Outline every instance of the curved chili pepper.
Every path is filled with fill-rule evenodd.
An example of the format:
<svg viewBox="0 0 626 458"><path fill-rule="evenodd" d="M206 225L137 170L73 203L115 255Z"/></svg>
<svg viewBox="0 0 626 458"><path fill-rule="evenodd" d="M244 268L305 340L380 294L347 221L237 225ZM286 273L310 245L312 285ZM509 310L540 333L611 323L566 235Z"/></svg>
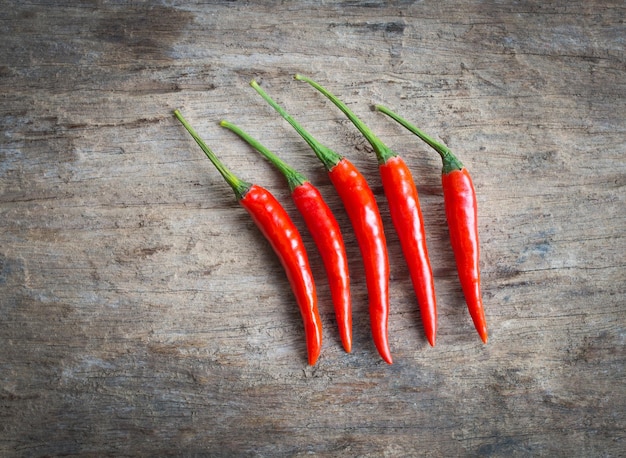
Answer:
<svg viewBox="0 0 626 458"><path fill-rule="evenodd" d="M469 172L447 147L433 139L417 128L384 106L376 106L377 110L389 116L423 140L439 153L443 161L442 178L445 211L448 224L451 243L457 266L459 278L469 311L475 327L483 342L487 344L488 336L480 285L479 256L479 246L476 193Z"/></svg>
<svg viewBox="0 0 626 458"><path fill-rule="evenodd" d="M296 227L284 209L271 193L262 187L241 180L226 168L183 117L177 109L174 114L194 139L233 190L239 203L245 208L268 241L279 258L285 270L303 318L309 365L315 365L320 353L322 344L322 325L318 310L316 289L307 254L301 237Z"/></svg>
<svg viewBox="0 0 626 458"><path fill-rule="evenodd" d="M403 159L384 144L345 104L323 87L311 79L301 75L295 75L295 79L307 82L330 100L346 115L372 146L377 156L383 188L389 205L390 215L398 236L410 275L419 306L425 334L431 346L435 345L437 325L437 316L436 299L433 275L428 253L424 224L419 202L417 189L409 169Z"/></svg>
<svg viewBox="0 0 626 458"><path fill-rule="evenodd" d="M327 275L342 343L346 352L351 352L352 342L352 329L350 283L347 257L342 235L338 224L334 216L318 190L312 183L259 142L235 125L223 120L220 125L227 128L235 133L263 155L284 175L288 182L293 200L304 220L321 255Z"/></svg>
<svg viewBox="0 0 626 458"><path fill-rule="evenodd" d="M388 336L389 296L389 265L385 235L377 203L374 195L363 176L352 163L327 147L321 144L297 123L289 114L266 94L255 81L251 81L251 85L302 137L309 145L324 165L333 184L343 203L354 230L364 263L366 281L369 298L369 310L373 341L384 362L392 364L392 359L389 347Z"/></svg>

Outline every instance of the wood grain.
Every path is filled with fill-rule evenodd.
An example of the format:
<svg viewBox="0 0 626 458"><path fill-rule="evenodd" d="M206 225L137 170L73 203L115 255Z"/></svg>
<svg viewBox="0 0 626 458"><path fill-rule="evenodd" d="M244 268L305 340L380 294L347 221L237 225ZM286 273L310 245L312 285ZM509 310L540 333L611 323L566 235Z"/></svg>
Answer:
<svg viewBox="0 0 626 458"><path fill-rule="evenodd" d="M626 452L625 346L626 99L623 2L454 2L372 1L316 2L22 2L0 1L0 330L0 454L4 456L144 456L148 455L269 456L623 456ZM317 138L354 162L368 179L381 205L392 265L390 335L394 365L382 363L371 341L363 270L350 224L322 167L308 147L247 85L253 77ZM383 140L403 156L417 179L435 277L440 317L437 346L431 349L424 338L415 298L384 199L372 150L342 114L310 87L291 78L296 71L311 76L343 99ZM317 281L325 340L319 364L308 368L300 316L279 262L223 181L171 113L178 107L233 172L272 189L303 231ZM484 346L474 331L460 291L444 219L438 155L370 106L383 103L446 143L471 170L479 197L483 289L491 340ZM321 261L291 202L286 182L257 154L217 123L224 118L236 123L295 166L320 188L344 230L352 278L354 337L353 354L342 351Z"/></svg>

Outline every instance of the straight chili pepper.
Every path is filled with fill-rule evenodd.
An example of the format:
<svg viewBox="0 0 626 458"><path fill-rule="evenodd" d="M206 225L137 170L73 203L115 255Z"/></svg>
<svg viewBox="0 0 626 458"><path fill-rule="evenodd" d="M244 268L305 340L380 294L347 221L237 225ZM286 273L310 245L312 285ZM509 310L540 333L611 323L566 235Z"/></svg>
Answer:
<svg viewBox="0 0 626 458"><path fill-rule="evenodd" d="M324 95L344 113L364 136L372 146L377 157L383 188L389 205L390 215L398 236L407 265L419 306L425 334L431 346L435 345L437 322L436 298L432 270L428 254L424 224L419 202L417 189L411 173L404 160L381 141L344 103L318 83L304 76L296 74L295 79L308 83Z"/></svg>
<svg viewBox="0 0 626 458"><path fill-rule="evenodd" d="M351 352L352 342L352 328L350 282L347 257L343 239L339 226L333 214L316 187L301 174L251 136L235 125L224 120L219 123L238 135L270 161L285 177L288 183L294 203L301 214L310 233L319 251L326 270L341 340L346 352Z"/></svg>
<svg viewBox="0 0 626 458"><path fill-rule="evenodd" d="M279 258L285 270L298 304L304 323L305 335L309 365L314 365L320 354L322 343L322 325L318 310L316 289L307 254L301 237L296 227L285 210L270 192L260 186L243 181L228 170L183 117L179 110L175 110L174 114L183 125L233 190L239 203L245 208L268 241Z"/></svg>
<svg viewBox="0 0 626 458"><path fill-rule="evenodd" d="M375 196L363 176L350 161L320 143L294 120L291 116L262 90L254 80L251 85L302 137L309 145L324 165L328 173L329 177L342 201L354 230L364 263L366 281L369 298L369 310L373 341L384 362L392 364L392 359L388 339L389 295L389 263L383 226Z"/></svg>
<svg viewBox="0 0 626 458"><path fill-rule="evenodd" d="M445 211L448 224L451 243L457 266L459 278L469 311L475 327L483 342L487 344L488 336L480 284L479 257L479 244L476 194L469 172L447 147L433 139L416 127L387 108L382 106L376 106L377 110L389 116L423 140L439 153L443 161L442 178Z"/></svg>

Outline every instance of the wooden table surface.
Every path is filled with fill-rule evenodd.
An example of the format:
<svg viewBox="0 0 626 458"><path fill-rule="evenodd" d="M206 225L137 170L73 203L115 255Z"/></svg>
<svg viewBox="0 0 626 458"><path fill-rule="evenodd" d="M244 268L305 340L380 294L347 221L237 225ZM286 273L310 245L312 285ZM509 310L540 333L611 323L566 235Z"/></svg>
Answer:
<svg viewBox="0 0 626 458"><path fill-rule="evenodd" d="M625 456L626 448L625 338L626 108L625 6L622 1L498 2L488 1L200 2L54 1L0 1L0 123L0 456L445 456ZM367 178L380 204L391 262L390 340L394 365L383 363L371 340L364 272L352 228L325 171L306 143L247 84L254 78L320 141L350 159ZM340 111L307 84L292 80L295 72L311 76L343 99L385 143L402 155L415 175L425 221L439 307L438 339L434 349L426 343L415 298L381 186L373 151ZM317 285L325 337L321 357L314 367L307 366L302 321L283 269L268 244L214 168L171 113L178 107L225 163L242 178L265 186L277 196L302 231ZM474 331L459 285L444 218L439 157L420 140L371 108L376 102L388 106L447 144L472 172L478 196L483 292L491 340L484 346ZM354 349L350 355L342 350L321 259L290 198L286 182L263 158L217 122L223 118L236 123L307 175L327 199L344 232L352 280Z"/></svg>

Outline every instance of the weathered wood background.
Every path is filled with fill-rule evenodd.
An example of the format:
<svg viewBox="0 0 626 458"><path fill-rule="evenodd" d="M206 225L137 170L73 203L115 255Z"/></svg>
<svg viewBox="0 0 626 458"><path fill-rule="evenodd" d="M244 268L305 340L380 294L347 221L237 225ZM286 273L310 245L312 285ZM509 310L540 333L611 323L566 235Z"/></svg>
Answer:
<svg viewBox="0 0 626 458"><path fill-rule="evenodd" d="M622 1L392 1L297 2L67 1L0 1L0 456L110 455L320 456L625 456L626 398L624 383L626 300L625 242L626 204L626 9ZM241 126L311 178L337 213L349 251L354 303L354 352L342 351L321 263L308 234L304 235L317 281L326 339L318 365L307 367L301 320L281 265L224 182L171 113L178 107L230 168L243 177L272 189L303 229L283 179L259 155L217 123L223 117ZM353 161L369 180L380 202L392 262L390 336L395 364L384 364L371 343L363 270L350 224L322 167L302 139L247 85L253 77L320 140ZM430 349L424 338L414 295L385 203L372 151L340 112L309 86L291 79L296 71L313 77L343 99L389 145L405 157L418 182L436 283L440 317L437 346ZM447 143L472 172L479 197L483 285L491 341L483 346L472 326L458 284L443 214L439 157L427 146L371 107L374 102L385 104Z"/></svg>

